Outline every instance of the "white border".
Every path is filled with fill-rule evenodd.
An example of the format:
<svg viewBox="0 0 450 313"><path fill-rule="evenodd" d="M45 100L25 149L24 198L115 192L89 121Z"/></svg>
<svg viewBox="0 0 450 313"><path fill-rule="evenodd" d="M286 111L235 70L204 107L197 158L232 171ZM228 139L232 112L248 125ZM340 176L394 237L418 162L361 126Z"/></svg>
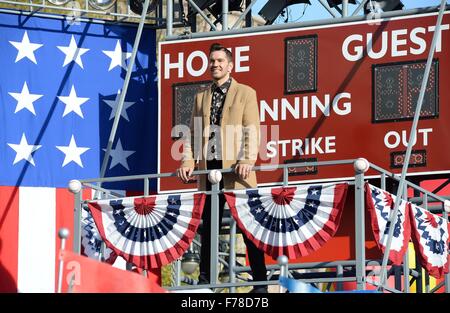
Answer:
<svg viewBox="0 0 450 313"><path fill-rule="evenodd" d="M415 14L411 15L359 21L344 23L331 24L315 26L291 28L287 29L249 33L210 37L164 41L158 42L158 141L157 170L160 174L160 167L161 159L160 155L161 137L161 77L162 63L161 46L189 42L217 40L219 38L223 39L243 37L267 35L279 33L283 33L303 31L315 29L319 29L341 27L364 24L390 21L393 20L399 20L419 18L433 16L437 16L440 12L431 12L433 13ZM354 177L346 177L344 178L333 178L325 179L307 180L288 182L293 183L301 182L303 183L335 181L354 179ZM198 189L190 189L174 190L160 191L160 177L157 180L157 192L158 194L162 193L191 191L195 191ZM437 174L443 174L450 173L450 170L446 171L436 171L415 173L407 174L407 176L411 176ZM278 183L261 183L257 186L267 186L276 184ZM447 10L444 15L450 14ZM369 176L366 178L374 178Z"/></svg>

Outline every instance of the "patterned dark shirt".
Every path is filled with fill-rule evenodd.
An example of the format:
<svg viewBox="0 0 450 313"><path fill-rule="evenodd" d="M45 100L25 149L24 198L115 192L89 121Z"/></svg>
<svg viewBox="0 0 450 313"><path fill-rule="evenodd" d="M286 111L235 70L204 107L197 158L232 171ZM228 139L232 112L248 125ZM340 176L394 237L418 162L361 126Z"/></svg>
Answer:
<svg viewBox="0 0 450 313"><path fill-rule="evenodd" d="M212 159L220 159L221 155L220 150L220 143L214 131L215 129L219 129L220 125L221 117L224 104L226 96L231 84L232 78L230 77L227 81L220 86L218 86L214 82L211 87L212 97L211 107L210 114L210 125L212 126L212 130L209 137L209 142L210 148L209 150L212 154Z"/></svg>
<svg viewBox="0 0 450 313"><path fill-rule="evenodd" d="M212 100L210 114L210 125L220 125L221 114L223 109L223 107L227 93L231 83L231 76L227 81L220 86L218 86L214 82L211 87L212 96Z"/></svg>

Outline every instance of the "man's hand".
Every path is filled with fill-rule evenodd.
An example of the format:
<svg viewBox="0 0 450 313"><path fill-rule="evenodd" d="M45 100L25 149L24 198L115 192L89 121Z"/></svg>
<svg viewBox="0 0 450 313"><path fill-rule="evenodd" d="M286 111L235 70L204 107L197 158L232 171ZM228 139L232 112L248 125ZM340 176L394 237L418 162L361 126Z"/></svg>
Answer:
<svg viewBox="0 0 450 313"><path fill-rule="evenodd" d="M235 168L235 173L239 175L240 179L244 180L248 178L250 173L252 169L252 165L246 164L237 164Z"/></svg>
<svg viewBox="0 0 450 313"><path fill-rule="evenodd" d="M188 183L191 177L192 171L193 173L194 168L188 167L181 167L177 169L177 175L184 183Z"/></svg>

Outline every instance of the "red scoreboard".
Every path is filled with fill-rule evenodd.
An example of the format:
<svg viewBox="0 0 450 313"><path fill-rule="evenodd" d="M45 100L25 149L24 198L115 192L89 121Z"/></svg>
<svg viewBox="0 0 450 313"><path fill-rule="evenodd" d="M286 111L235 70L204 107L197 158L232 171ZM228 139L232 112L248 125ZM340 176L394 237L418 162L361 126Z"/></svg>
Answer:
<svg viewBox="0 0 450 313"><path fill-rule="evenodd" d="M162 42L159 48L159 173L174 172L180 163L179 129L189 123L195 94L211 83L208 68L208 52L211 43L218 42L231 49L234 57L233 78L254 88L257 92L261 125L261 138L258 165L277 164L296 162L341 160L362 157L390 171L400 172L404 161L404 157L427 58L435 29L437 13L291 29L285 30L176 41ZM446 12L440 30L415 140L408 173L424 175L450 172L450 29L450 12ZM293 168L289 171L289 181L324 181L354 176L352 166ZM159 191L196 188L195 184L183 184L174 178L159 181ZM257 173L259 184L268 184L282 181L281 171L264 171Z"/></svg>

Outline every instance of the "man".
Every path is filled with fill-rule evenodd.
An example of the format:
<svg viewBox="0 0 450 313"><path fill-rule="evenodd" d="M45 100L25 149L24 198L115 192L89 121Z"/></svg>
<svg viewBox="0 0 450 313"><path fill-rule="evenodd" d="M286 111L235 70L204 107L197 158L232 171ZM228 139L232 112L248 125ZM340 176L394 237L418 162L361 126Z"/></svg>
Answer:
<svg viewBox="0 0 450 313"><path fill-rule="evenodd" d="M260 123L256 92L248 86L239 83L230 76L233 67L232 54L229 50L219 44L213 44L210 48L209 70L213 81L211 87L197 94L192 113L190 133L195 132L194 127L200 124L202 129L201 136L195 135L188 138L184 146L182 163L176 174L186 183L189 181L197 159L199 170L208 169L218 169L234 167L234 173L225 173L220 185L221 189L257 188L256 175L252 168L257 158L259 143L259 131ZM199 283L210 283L210 243L211 207L210 196L207 196L202 218L203 222L203 230L201 238L201 255ZM263 252L261 251L244 235L244 240L247 250L254 281L267 281L267 275ZM211 184L208 180L206 175L199 175L199 190L211 190ZM224 194L219 194L219 224L222 219L225 201ZM267 286L256 286L252 292L262 293L267 291Z"/></svg>

